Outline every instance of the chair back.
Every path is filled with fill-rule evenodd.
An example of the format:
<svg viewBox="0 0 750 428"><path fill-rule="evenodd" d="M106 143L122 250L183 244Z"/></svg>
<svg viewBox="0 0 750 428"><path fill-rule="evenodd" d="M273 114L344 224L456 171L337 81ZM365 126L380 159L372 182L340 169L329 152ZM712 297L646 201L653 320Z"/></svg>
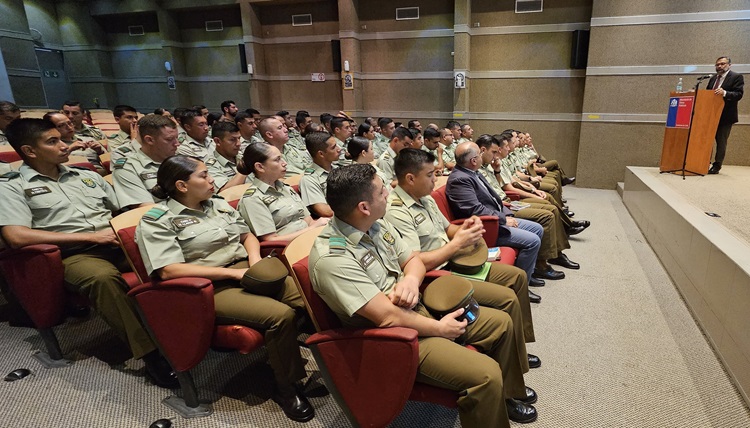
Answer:
<svg viewBox="0 0 750 428"><path fill-rule="evenodd" d="M308 256L315 240L324 228L324 225L306 232L300 235L290 242L284 250L282 259L286 262L291 275L295 281L304 300L310 317L314 324L317 331L329 330L341 327L341 323L337 316L333 312L314 290L310 278L308 263Z"/></svg>
<svg viewBox="0 0 750 428"><path fill-rule="evenodd" d="M446 190L446 186L442 186L435 189L431 194L437 205L442 214L450 221L455 220L455 217L451 211L445 190Z"/></svg>
<svg viewBox="0 0 750 428"><path fill-rule="evenodd" d="M110 220L110 224L114 231L132 269L139 278L141 283L148 282L150 279L142 259L135 240L135 229L143 216L153 205L137 208L118 215Z"/></svg>
<svg viewBox="0 0 750 428"><path fill-rule="evenodd" d="M218 193L220 197L221 195L233 208L237 209L238 203L242 196L251 184L252 183L243 183L245 184L230 187Z"/></svg>
<svg viewBox="0 0 750 428"><path fill-rule="evenodd" d="M4 151L0 151L0 162L11 163L23 160L20 157L17 152L13 151L2 150ZM0 146L1 147L6 147L4 146Z"/></svg>

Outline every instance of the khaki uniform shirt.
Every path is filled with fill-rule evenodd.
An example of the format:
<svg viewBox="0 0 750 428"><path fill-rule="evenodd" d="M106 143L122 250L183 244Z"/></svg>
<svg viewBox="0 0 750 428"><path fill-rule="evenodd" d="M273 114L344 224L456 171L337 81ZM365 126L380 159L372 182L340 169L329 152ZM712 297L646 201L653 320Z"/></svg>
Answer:
<svg viewBox="0 0 750 428"><path fill-rule="evenodd" d="M481 167L478 171L486 180L492 188L503 200L507 198L506 194L502 188L503 183L500 183L492 168L490 164L486 164ZM501 170L502 173L502 167Z"/></svg>
<svg viewBox="0 0 750 428"><path fill-rule="evenodd" d="M81 156L86 157L87 160L94 165L101 166L101 161L97 152L92 148L82 148L69 153L70 155L77 156ZM76 133L76 140L80 140L84 142L94 141L94 139L90 137L80 137ZM65 142L69 146L76 141L69 142Z"/></svg>
<svg viewBox="0 0 750 428"><path fill-rule="evenodd" d="M501 186L505 186L512 183L515 171L510 165L505 163L506 162L501 162L500 175L496 177Z"/></svg>
<svg viewBox="0 0 750 428"><path fill-rule="evenodd" d="M0 174L4 174L4 173L12 171L11 164L3 161L0 161Z"/></svg>
<svg viewBox="0 0 750 428"><path fill-rule="evenodd" d="M215 142L211 139L207 137L203 143L199 142L187 135L186 138L177 149L176 154L198 157L204 162L207 160L210 155L215 149Z"/></svg>
<svg viewBox="0 0 750 428"><path fill-rule="evenodd" d="M387 221L379 220L365 233L340 220L334 216L315 241L309 259L310 278L314 289L345 325L352 327L371 327L373 323L355 313L379 293L390 294L394 286L403 276L401 265L408 260L412 252L393 227Z"/></svg>
<svg viewBox="0 0 750 428"><path fill-rule="evenodd" d="M378 133L373 141L373 149L376 160L379 157L388 150L390 140L386 137Z"/></svg>
<svg viewBox="0 0 750 428"><path fill-rule="evenodd" d="M3 206L0 210L0 226L13 225L54 232L76 233L95 232L109 228L109 221L112 217L112 212L120 208L114 189L98 174L88 170L59 165L60 176L57 181L39 173L26 164L22 164L18 171L9 172L0 177L0 197L3 201Z"/></svg>
<svg viewBox="0 0 750 428"><path fill-rule="evenodd" d="M436 250L447 244L450 240L447 235L446 230L450 225L449 221L443 216L433 198L429 195L417 200L414 199L398 185L389 195L387 211L385 217L396 229L409 248L413 251L422 251L427 252ZM441 269L447 262L436 268Z"/></svg>
<svg viewBox="0 0 750 428"><path fill-rule="evenodd" d="M339 160L333 163L337 166L343 166L350 165L353 161L350 159L346 159L347 147L345 143L334 136L335 141L337 146L341 149L340 151Z"/></svg>
<svg viewBox="0 0 750 428"><path fill-rule="evenodd" d="M128 140L127 142L119 146L115 149L111 151L110 158L111 165L115 163L118 159L132 156L135 152L141 148L141 144L136 140Z"/></svg>
<svg viewBox="0 0 750 428"><path fill-rule="evenodd" d="M205 161L209 174L214 178L215 182L214 187L217 194L223 186L226 185L229 180L237 174L237 165L236 163L225 158L220 154L218 152L214 151L211 156Z"/></svg>
<svg viewBox="0 0 750 428"><path fill-rule="evenodd" d="M441 144L443 148L443 152L442 156L444 164L452 163L455 164L456 162L455 155L455 151L456 145L452 143L449 147ZM444 174L448 174L451 170L446 167L444 170Z"/></svg>
<svg viewBox="0 0 750 428"><path fill-rule="evenodd" d="M222 267L243 259L247 260L248 255L241 241L241 235L249 233L249 229L237 212L222 198L216 196L202 203L202 211L191 209L172 199L168 199L150 210L143 216L136 230L136 240L146 269L149 274L168 265L178 263L188 263L205 266Z"/></svg>
<svg viewBox="0 0 750 428"><path fill-rule="evenodd" d="M90 126L83 122L81 131L76 130L75 135L79 137L86 137L91 138L98 141L103 140L107 138L103 132L99 128L92 126Z"/></svg>
<svg viewBox="0 0 750 428"><path fill-rule="evenodd" d="M394 165L394 160L397 155L393 149L389 146L385 152L378 158L377 162L377 166L382 172L386 177L384 180L388 186L396 178L395 174Z"/></svg>
<svg viewBox="0 0 750 428"><path fill-rule="evenodd" d="M303 203L308 207L312 205L320 203L327 204L326 200L327 180L329 172L327 171L317 164L313 163L311 167L305 170L303 177L301 178L299 186Z"/></svg>
<svg viewBox="0 0 750 428"><path fill-rule="evenodd" d="M304 171L309 165L306 158L303 153L292 145L287 144L284 147L282 156L287 163L287 167L285 177L288 178L297 175L303 174Z"/></svg>
<svg viewBox="0 0 750 428"><path fill-rule="evenodd" d="M108 139L108 151L112 152L119 147L131 141L130 135L120 130L116 133L109 136Z"/></svg>
<svg viewBox="0 0 750 428"><path fill-rule="evenodd" d="M132 156L120 158L112 164L114 188L120 202L123 207L160 202L162 200L153 196L149 191L156 185L157 179L157 173L161 163L157 163L140 150L136 150Z"/></svg>
<svg viewBox="0 0 750 428"><path fill-rule="evenodd" d="M239 201L238 209L243 218L255 235L259 237L269 234L276 233L280 235L286 235L306 228L308 224L305 220L310 214L299 195L289 186L278 180L273 187L254 177L251 185Z"/></svg>
<svg viewBox="0 0 750 428"><path fill-rule="evenodd" d="M2 130L0 130L0 145L8 145L9 143L9 141L6 136Z"/></svg>

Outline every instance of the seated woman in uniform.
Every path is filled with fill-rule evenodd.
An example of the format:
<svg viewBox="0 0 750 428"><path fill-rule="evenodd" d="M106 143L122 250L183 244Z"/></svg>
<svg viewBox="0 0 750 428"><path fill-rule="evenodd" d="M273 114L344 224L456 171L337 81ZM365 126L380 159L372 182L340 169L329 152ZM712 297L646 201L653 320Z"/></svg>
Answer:
<svg viewBox="0 0 750 428"><path fill-rule="evenodd" d="M360 124L357 131L356 136L363 137L370 141L374 141L376 137L374 127L365 121L364 123Z"/></svg>
<svg viewBox="0 0 750 428"><path fill-rule="evenodd" d="M303 422L314 417L314 410L296 384L306 373L297 342L296 311L304 311L304 302L290 277L269 297L248 292L239 286L247 269L261 260L259 242L239 215L223 198L214 196L214 183L204 163L196 158L178 155L167 158L159 167L156 185L151 192L163 201L144 214L136 230L136 239L146 268L150 275L164 280L187 276L208 278L213 281L217 323L245 325L263 331L270 364L274 372L278 391L274 398L290 419Z"/></svg>
<svg viewBox="0 0 750 428"><path fill-rule="evenodd" d="M374 167L378 176L386 183L390 183L390 180L386 180L384 173L374 164L375 154L373 147L373 142L364 137L356 136L350 139L347 146L347 150L352 159L353 163L370 164ZM385 187L390 191L390 185Z"/></svg>
<svg viewBox="0 0 750 428"><path fill-rule="evenodd" d="M301 198L292 187L282 182L286 171L286 164L279 150L275 147L266 143L252 143L246 149L243 155L243 164L237 168L239 172L246 175L253 173L254 177L251 185L240 200L238 206L238 211L256 236L262 241L267 240L289 241L308 230L327 224L329 219L325 218L313 219Z"/></svg>

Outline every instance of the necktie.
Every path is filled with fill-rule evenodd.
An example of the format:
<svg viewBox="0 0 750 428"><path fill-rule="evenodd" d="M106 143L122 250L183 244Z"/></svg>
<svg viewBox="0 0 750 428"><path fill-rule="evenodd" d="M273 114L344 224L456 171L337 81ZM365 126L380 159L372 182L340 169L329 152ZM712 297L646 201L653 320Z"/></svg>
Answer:
<svg viewBox="0 0 750 428"><path fill-rule="evenodd" d="M721 76L718 76L717 74L716 79L713 89L715 90L719 88L721 80Z"/></svg>

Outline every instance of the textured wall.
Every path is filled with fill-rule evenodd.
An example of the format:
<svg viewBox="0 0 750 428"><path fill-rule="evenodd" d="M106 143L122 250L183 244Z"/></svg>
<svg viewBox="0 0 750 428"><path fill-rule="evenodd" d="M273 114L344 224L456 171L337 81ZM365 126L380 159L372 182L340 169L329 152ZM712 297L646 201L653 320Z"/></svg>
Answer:
<svg viewBox="0 0 750 428"><path fill-rule="evenodd" d="M40 107L47 105L41 81L41 77L34 50L34 44L30 33L28 21L23 0L5 0L0 6L0 45L9 83L16 103L20 105Z"/></svg>

